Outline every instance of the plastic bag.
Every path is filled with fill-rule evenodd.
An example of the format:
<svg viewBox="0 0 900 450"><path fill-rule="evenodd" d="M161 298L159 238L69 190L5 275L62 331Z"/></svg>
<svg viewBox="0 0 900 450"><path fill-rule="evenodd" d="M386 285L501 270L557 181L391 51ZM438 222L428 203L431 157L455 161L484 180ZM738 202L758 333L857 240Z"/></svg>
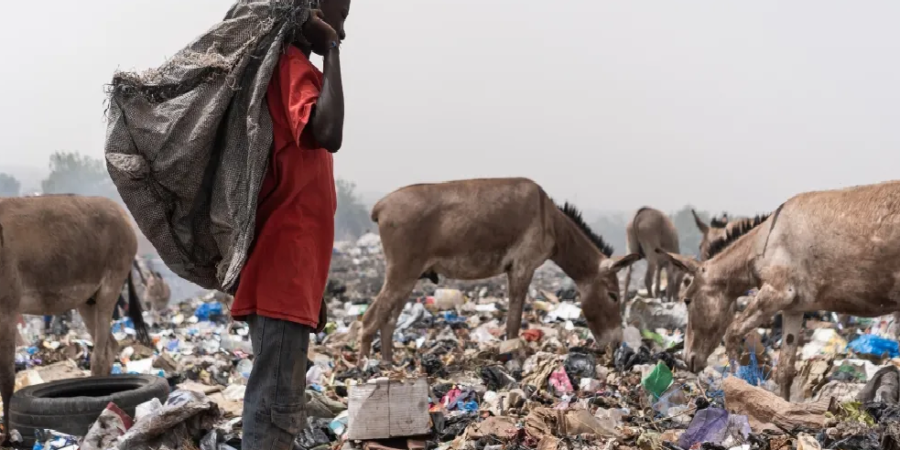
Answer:
<svg viewBox="0 0 900 450"><path fill-rule="evenodd" d="M728 424L728 419L729 413L723 409L713 408L706 408L696 413L696 414L688 429L679 439L678 444L681 447L687 449L698 443L709 442L719 444L724 437L725 431Z"/></svg>
<svg viewBox="0 0 900 450"><path fill-rule="evenodd" d="M887 354L891 359L900 356L900 345L897 341L883 338L875 335L861 335L846 347L856 353L869 355L880 356Z"/></svg>
<svg viewBox="0 0 900 450"><path fill-rule="evenodd" d="M641 383L647 391L653 394L655 400L660 398L660 397L671 385L673 381L673 375L670 369L664 364L661 361L642 381Z"/></svg>
<svg viewBox="0 0 900 450"><path fill-rule="evenodd" d="M575 384L580 384L582 378L593 379L596 375L596 361L593 355L582 353L570 352L564 363L565 372L570 380Z"/></svg>

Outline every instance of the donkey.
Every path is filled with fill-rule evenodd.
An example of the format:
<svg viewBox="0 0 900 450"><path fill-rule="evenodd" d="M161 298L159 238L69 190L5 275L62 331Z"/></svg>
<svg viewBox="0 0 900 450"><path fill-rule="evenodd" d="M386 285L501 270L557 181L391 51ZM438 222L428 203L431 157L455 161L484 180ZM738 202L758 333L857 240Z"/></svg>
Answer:
<svg viewBox="0 0 900 450"><path fill-rule="evenodd" d="M520 328L525 298L535 270L547 260L552 260L575 282L581 297L583 311L594 338L601 347L621 340L621 319L618 312L619 290L617 273L641 258L636 253L615 259L611 258L613 249L591 231L573 205L557 206L537 183L523 178L501 178L497 179L478 179L408 186L390 194L378 202L373 209L372 220L378 224L386 262L386 279L380 292L364 316L360 344L360 363L368 356L375 332L381 329L382 359L392 363L392 336L401 310L418 279L427 278L437 280L439 275L456 279L474 280L507 274L510 302L507 324L507 338L517 337Z"/></svg>
<svg viewBox="0 0 900 450"><path fill-rule="evenodd" d="M137 249L137 239L129 219L124 210L111 200L104 198L67 195L51 195L26 198L8 198L0 200L0 328L0 393L2 397L5 440L9 440L9 413L15 378L14 360L17 331L16 322L20 314L41 315L57 315L77 308L94 341L94 349L91 359L92 375L109 375L119 346L112 335L110 319L126 279L129 290L129 314L140 340L148 342L147 328L142 317L141 305L130 272Z"/></svg>
<svg viewBox="0 0 900 450"><path fill-rule="evenodd" d="M736 228L753 222L754 218L748 217L740 217L729 221L727 213L723 213L721 219L715 217L711 217L709 225L705 224L701 218L692 210L696 225L703 235L699 250L700 261L707 261L710 257L710 245L720 245L729 241L727 239L728 232L732 232ZM849 326L851 317L850 315L840 314L838 316L840 324L844 327Z"/></svg>
<svg viewBox="0 0 900 450"><path fill-rule="evenodd" d="M664 267L666 271L667 281L666 297L670 302L676 299L682 276L681 272L674 273L673 266L667 259L658 254L653 250L658 248L668 252L680 253L678 233L673 223L667 215L660 211L649 207L643 207L637 211L632 220L628 223L626 228L628 252L637 253L647 260L647 268L644 278L644 282L649 296L656 298L660 297L661 274ZM633 268L629 266L626 272L624 292L623 298L627 298ZM654 289L654 275L656 280Z"/></svg>
<svg viewBox="0 0 900 450"><path fill-rule="evenodd" d="M144 288L143 294L144 308L152 311L155 313L159 313L163 311L168 307L171 296L171 291L169 285L158 271L154 270L147 261L144 268L136 259L134 266L140 277Z"/></svg>
<svg viewBox="0 0 900 450"><path fill-rule="evenodd" d="M704 263L667 252L668 259L688 273L682 298L688 305L689 317L684 356L689 369L696 371L703 369L707 359L724 335L727 353L732 361L736 359L742 337L778 313L782 312L784 342L779 360L779 383L783 397L790 398L790 387L794 376L797 348L801 346L803 313L823 310L868 317L900 312L900 289L897 282L900 268L900 180L878 184L799 194L780 206L770 218L760 217L752 222L760 226L743 226L727 234L725 248ZM734 320L736 298L754 286L760 289L758 294Z"/></svg>
<svg viewBox="0 0 900 450"><path fill-rule="evenodd" d="M740 217L730 220L726 212L719 218L714 216L710 219L710 223L706 224L692 208L691 212L694 218L696 225L703 236L699 248L700 261L704 261L710 259L710 245L715 242L725 240L727 233L742 225L753 221L753 217Z"/></svg>

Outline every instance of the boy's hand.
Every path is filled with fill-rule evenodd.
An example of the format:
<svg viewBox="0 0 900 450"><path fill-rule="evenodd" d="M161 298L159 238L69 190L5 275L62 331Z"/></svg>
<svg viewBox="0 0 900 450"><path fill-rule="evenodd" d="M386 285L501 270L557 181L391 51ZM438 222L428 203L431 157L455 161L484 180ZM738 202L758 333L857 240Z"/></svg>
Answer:
<svg viewBox="0 0 900 450"><path fill-rule="evenodd" d="M311 10L308 20L304 23L302 32L304 37L310 44L313 52L320 55L324 55L331 48L339 43L339 38L337 33L324 19L324 13L320 10Z"/></svg>

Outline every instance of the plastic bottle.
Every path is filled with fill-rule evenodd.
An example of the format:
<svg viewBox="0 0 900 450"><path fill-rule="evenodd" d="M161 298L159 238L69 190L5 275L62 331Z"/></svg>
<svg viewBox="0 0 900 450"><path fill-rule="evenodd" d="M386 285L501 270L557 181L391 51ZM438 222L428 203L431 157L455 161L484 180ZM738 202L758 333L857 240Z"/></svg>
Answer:
<svg viewBox="0 0 900 450"><path fill-rule="evenodd" d="M253 366L252 361L248 359L244 359L238 363L237 368L238 371L245 380L249 379Z"/></svg>

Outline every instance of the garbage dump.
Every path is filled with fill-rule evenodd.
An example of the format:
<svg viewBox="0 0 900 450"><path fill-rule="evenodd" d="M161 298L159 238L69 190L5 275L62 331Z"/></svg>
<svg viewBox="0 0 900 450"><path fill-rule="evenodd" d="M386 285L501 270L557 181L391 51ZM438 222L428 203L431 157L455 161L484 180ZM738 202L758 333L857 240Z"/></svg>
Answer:
<svg viewBox="0 0 900 450"><path fill-rule="evenodd" d="M640 295L626 307L624 342L616 348L597 348L586 325L573 284L551 263L536 272L519 337L504 336L508 304L505 279L473 282L421 280L404 308L392 340L375 340L373 357L362 365L357 359L359 320L381 288L385 267L376 234L358 241L335 243L331 277L326 293L329 323L311 340L307 376L307 419L295 442L296 449L473 449L482 450L643 449L900 449L900 356L889 318L854 319L842 326L833 314L806 317L804 342L789 400L779 396L776 383L781 335L778 320L745 338L742 357L732 365L720 346L700 374L689 373L681 359L686 309ZM113 373L150 375L164 379L171 390L168 397L149 399L126 414L126 406L110 402L84 436L72 436L50 428L36 431L34 437L11 433L13 440L44 450L172 449L241 450L241 419L245 384L254 362L246 324L231 321L226 297L212 293L145 314L152 327L152 346L140 345L128 318L116 322L112 331L120 347ZM44 320L27 316L19 326L23 341L16 354L16 389L87 376L93 345L76 313L65 335L44 334ZM376 359L383 345L394 345L394 365Z"/></svg>

